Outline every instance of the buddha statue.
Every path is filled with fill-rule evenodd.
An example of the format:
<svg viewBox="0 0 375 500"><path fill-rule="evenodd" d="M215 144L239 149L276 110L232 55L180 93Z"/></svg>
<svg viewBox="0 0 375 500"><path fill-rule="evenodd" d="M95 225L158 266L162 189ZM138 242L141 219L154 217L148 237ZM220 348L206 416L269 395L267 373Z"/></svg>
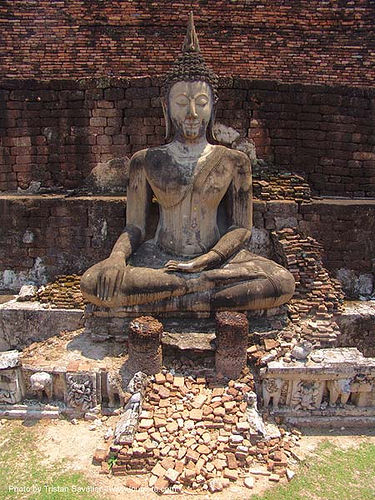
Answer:
<svg viewBox="0 0 375 500"><path fill-rule="evenodd" d="M115 244L109 257L88 269L81 279L81 290L87 300L100 307L116 308L135 313L165 313L192 312L209 313L222 310L246 311L274 308L288 301L294 293L294 278L286 269L272 261L251 253L246 247L252 228L252 181L250 160L244 153L215 143L213 127L217 97L217 77L206 65L202 57L191 13L182 52L165 79L162 104L166 122L166 144L136 152L130 160L127 200L126 227ZM156 198L159 208L159 219L154 238L146 241L146 220L151 204Z"/></svg>

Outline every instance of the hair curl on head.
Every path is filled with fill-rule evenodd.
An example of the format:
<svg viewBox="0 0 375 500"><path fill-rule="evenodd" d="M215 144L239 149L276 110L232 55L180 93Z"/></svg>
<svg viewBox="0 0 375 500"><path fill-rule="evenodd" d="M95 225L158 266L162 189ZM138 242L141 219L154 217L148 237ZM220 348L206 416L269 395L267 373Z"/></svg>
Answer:
<svg viewBox="0 0 375 500"><path fill-rule="evenodd" d="M210 85L212 92L213 103L216 104L218 100L218 96L217 92L218 88L218 78L214 72L205 65L203 58L200 53L192 52L188 53L184 53L178 57L172 68L167 74L164 80L162 89L164 98L168 95L170 89L173 85L175 83L183 81L202 81L207 83Z"/></svg>

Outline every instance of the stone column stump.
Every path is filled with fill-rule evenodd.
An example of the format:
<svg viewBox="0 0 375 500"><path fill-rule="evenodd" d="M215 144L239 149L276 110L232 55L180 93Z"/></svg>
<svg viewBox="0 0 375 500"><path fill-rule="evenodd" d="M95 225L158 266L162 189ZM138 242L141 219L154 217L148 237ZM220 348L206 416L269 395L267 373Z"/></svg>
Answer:
<svg viewBox="0 0 375 500"><path fill-rule="evenodd" d="M142 316L131 321L129 325L128 348L128 363L131 368L136 371L141 371L149 375L153 375L160 372L162 367L162 353L161 338L163 331L163 325L157 320L150 316Z"/></svg>
<svg viewBox="0 0 375 500"><path fill-rule="evenodd" d="M246 314L234 312L225 311L216 313L216 338L217 346L215 356L215 360L216 372L222 376L232 379L236 379L240 376L242 369L246 366L247 360L248 334L249 329L248 320Z"/></svg>

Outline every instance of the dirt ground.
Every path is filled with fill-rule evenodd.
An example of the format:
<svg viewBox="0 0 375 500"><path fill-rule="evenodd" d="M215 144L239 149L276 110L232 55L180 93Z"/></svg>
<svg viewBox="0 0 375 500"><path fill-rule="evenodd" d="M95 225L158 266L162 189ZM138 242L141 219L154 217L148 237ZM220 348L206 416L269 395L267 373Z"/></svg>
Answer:
<svg viewBox="0 0 375 500"><path fill-rule="evenodd" d="M97 448L103 448L105 431L115 426L116 417L111 417L95 430L89 430L94 427L92 422L80 421L75 425L67 421L56 420L39 422L41 439L36 443L48 462L64 459L67 469L82 472L88 480L91 486L96 488L98 498L115 499L122 498L128 500L160 499L160 496L153 492L147 485L147 475L137 477L142 481L142 489L135 491L124 486L124 478L119 476L115 477L99 474L100 467L92 464L92 456ZM342 449L347 449L363 442L371 442L375 444L375 429L357 431L343 428L325 432L320 430L318 435L314 429L305 429L303 436L299 442L300 446L294 450L301 459L314 455L314 451L319 443L325 440L329 441ZM266 478L260 477L256 479L254 488L250 490L241 485L241 479L222 492L214 495L215 500L242 500L256 493L258 494L275 485ZM180 500L186 500L194 496L204 499L213 497L209 492L198 493L192 492L172 495ZM297 462L291 466L292 470L297 468Z"/></svg>
<svg viewBox="0 0 375 500"><path fill-rule="evenodd" d="M6 303L7 302L15 298L17 296L13 295L0 295L0 304Z"/></svg>

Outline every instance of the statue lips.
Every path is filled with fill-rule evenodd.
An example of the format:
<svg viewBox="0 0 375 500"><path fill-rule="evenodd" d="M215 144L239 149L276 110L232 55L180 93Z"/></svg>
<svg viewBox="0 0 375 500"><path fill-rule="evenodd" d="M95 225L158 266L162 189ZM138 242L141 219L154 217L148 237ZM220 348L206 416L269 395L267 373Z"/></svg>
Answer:
<svg viewBox="0 0 375 500"><path fill-rule="evenodd" d="M186 119L183 123L183 128L185 133L187 137L193 136L197 136L198 135L201 128L202 124L199 120L195 120Z"/></svg>

